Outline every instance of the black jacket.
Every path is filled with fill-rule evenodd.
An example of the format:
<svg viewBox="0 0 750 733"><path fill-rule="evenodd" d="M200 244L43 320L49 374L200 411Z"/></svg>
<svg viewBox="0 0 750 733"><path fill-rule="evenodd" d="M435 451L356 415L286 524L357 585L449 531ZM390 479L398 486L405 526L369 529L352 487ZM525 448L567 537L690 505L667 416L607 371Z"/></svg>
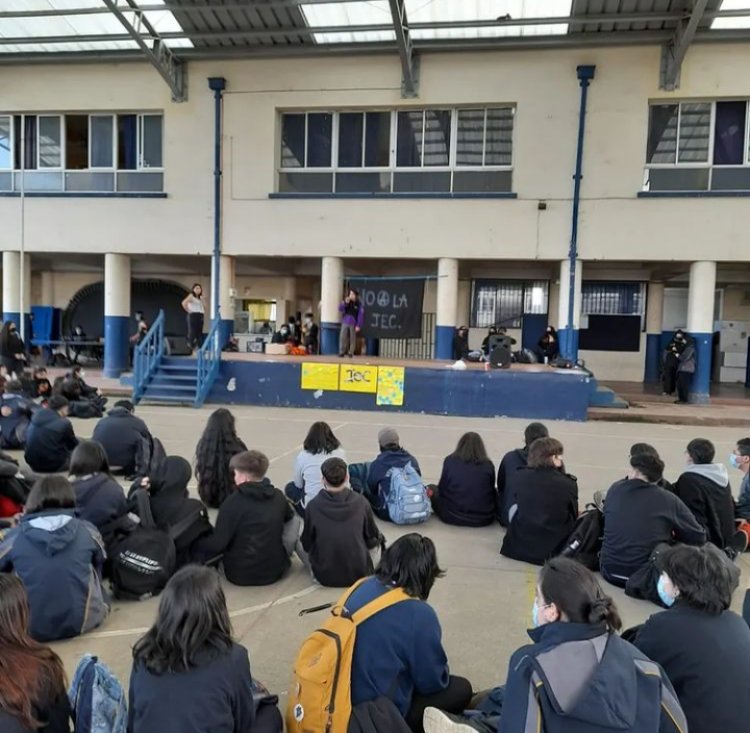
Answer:
<svg viewBox="0 0 750 733"><path fill-rule="evenodd" d="M750 629L741 617L729 610L715 616L680 603L679 599L673 608L651 616L640 630L634 643L644 653L663 668L673 685L687 719L690 733L720 733L747 730L750 722Z"/></svg>
<svg viewBox="0 0 750 733"><path fill-rule="evenodd" d="M452 358L455 360L465 359L468 355L470 350L468 340L468 334L461 336L457 331L453 338L452 349Z"/></svg>
<svg viewBox="0 0 750 733"><path fill-rule="evenodd" d="M106 524L127 514L128 506L124 490L116 481L106 474L102 473L98 473L75 479L72 483L76 496L76 502L77 514L79 518L89 522L101 530Z"/></svg>
<svg viewBox="0 0 750 733"><path fill-rule="evenodd" d="M229 651L218 657L205 654L205 662L184 672L157 674L150 672L138 659L134 662L130 677L128 733L245 733L253 730L255 715L252 693L252 681L247 649L234 643Z"/></svg>
<svg viewBox="0 0 750 733"><path fill-rule="evenodd" d="M98 422L93 431L92 439L101 443L107 455L110 466L117 469L122 469L122 473L129 475L135 473L137 453L143 437L151 441L151 435L144 421L140 419L123 407L113 407L107 415Z"/></svg>
<svg viewBox="0 0 750 733"><path fill-rule="evenodd" d="M707 540L721 549L727 547L735 531L735 507L726 469L722 464L700 464L690 466L687 471L683 472L673 487L673 491L686 505L700 525L706 530Z"/></svg>
<svg viewBox="0 0 750 733"><path fill-rule="evenodd" d="M441 520L449 524L461 526L485 526L493 523L496 518L497 495L495 489L495 475L494 466L490 460L480 464L466 462L451 454L444 461L437 494L434 502L436 511Z"/></svg>
<svg viewBox="0 0 750 733"><path fill-rule="evenodd" d="M18 449L24 447L26 434L33 412L33 406L26 398L19 394L5 393L0 396L0 447L7 449Z"/></svg>
<svg viewBox="0 0 750 733"><path fill-rule="evenodd" d="M37 720L47 723L43 727L31 729L24 727L19 719L4 711L0 711L0 732L5 733L70 733L71 727L71 717L70 704L67 695L63 692L50 701L34 706L33 713Z"/></svg>
<svg viewBox="0 0 750 733"><path fill-rule="evenodd" d="M72 424L67 418L61 416L55 411L48 408L44 408L33 415L27 434L24 458L33 471L41 473L51 473L63 470L67 467L72 452L78 443Z"/></svg>
<svg viewBox="0 0 750 733"><path fill-rule="evenodd" d="M306 505L304 527L301 539L302 548L309 554L310 564L315 578L322 585L330 587L348 587L361 578L374 572L369 552L381 542L381 534L375 522L371 506L364 497L348 489L338 492L320 491L312 501Z"/></svg>
<svg viewBox="0 0 750 733"><path fill-rule="evenodd" d="M511 558L539 565L559 553L574 529L578 512L578 490L576 478L554 467L525 468L518 469L516 480L516 512L510 520L500 553Z"/></svg>
<svg viewBox="0 0 750 733"><path fill-rule="evenodd" d="M284 524L296 515L284 494L273 486L267 478L259 483L246 483L239 486L223 503L219 510L214 535L200 546L203 555L217 555L223 553L223 564L226 577L231 583L243 586L272 584L278 581L291 565L282 541Z"/></svg>
<svg viewBox="0 0 750 733"><path fill-rule="evenodd" d="M510 451L504 456L499 465L497 479L498 505L498 516L502 526L508 526L508 512L516 500L516 473L519 468L527 467L528 449L524 448Z"/></svg>
<svg viewBox="0 0 750 733"><path fill-rule="evenodd" d="M625 580L637 570L646 564L657 545L661 543L671 543L676 540L690 545L702 545L705 541L705 532L682 501L675 495L657 486L638 479L625 479L615 483L608 491L604 504L604 533L600 564L605 574Z"/></svg>

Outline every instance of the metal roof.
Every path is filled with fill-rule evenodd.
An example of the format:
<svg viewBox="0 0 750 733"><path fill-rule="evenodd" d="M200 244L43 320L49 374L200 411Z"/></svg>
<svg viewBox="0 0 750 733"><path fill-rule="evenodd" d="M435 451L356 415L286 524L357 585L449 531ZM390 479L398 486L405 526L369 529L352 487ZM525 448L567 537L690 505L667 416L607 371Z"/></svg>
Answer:
<svg viewBox="0 0 750 733"><path fill-rule="evenodd" d="M572 47L631 44L659 44L665 48L663 87L677 84L681 62L691 42L750 41L750 0L1 0L0 5L0 63L28 63L55 60L95 61L137 59L146 56L172 87L175 98L185 97L180 68L191 59L363 53L398 53L401 60L405 94L416 94L419 52L447 50Z"/></svg>

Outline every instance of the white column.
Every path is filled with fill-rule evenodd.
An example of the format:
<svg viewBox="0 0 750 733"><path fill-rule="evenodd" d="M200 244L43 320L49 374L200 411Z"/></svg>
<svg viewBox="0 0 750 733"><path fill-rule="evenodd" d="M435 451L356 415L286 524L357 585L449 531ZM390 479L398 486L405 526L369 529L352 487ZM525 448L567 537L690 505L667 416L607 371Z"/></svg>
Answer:
<svg viewBox="0 0 750 733"><path fill-rule="evenodd" d="M688 308L687 329L691 334L700 333L713 333L714 321L714 308L716 284L716 263L708 260L691 263L688 298Z"/></svg>
<svg viewBox="0 0 750 733"><path fill-rule="evenodd" d="M2 259L3 301L3 313L7 315L10 314L18 314L20 311L20 253L16 251L4 251Z"/></svg>
<svg viewBox="0 0 750 733"><path fill-rule="evenodd" d="M437 326L449 326L455 329L456 325L458 298L458 260L450 258L441 258L438 262L437 297Z"/></svg>
<svg viewBox="0 0 750 733"><path fill-rule="evenodd" d="M458 287L458 295L457 314L456 321L457 325L464 325L469 326L471 307L471 281L467 280L459 280Z"/></svg>
<svg viewBox="0 0 750 733"><path fill-rule="evenodd" d="M558 297L558 328L563 329L568 328L568 315L570 288L570 263L568 259L560 261L560 279ZM577 331L580 327L580 323L582 275L582 263L579 259L576 264L575 277L574 312L573 328Z"/></svg>
<svg viewBox="0 0 750 733"><path fill-rule="evenodd" d="M649 282L648 286L647 301L646 324L646 330L647 334L661 334L663 325L663 313L665 285L661 282Z"/></svg>
<svg viewBox="0 0 750 733"><path fill-rule="evenodd" d="M104 360L104 377L117 377L129 367L129 326L130 314L131 263L128 255L107 253L105 257L104 298L104 331L105 337Z"/></svg>
<svg viewBox="0 0 750 733"><path fill-rule="evenodd" d="M235 298L233 294L235 286L235 261L234 257L226 255L220 255L220 283L219 304L222 320L234 320L235 311Z"/></svg>
<svg viewBox="0 0 750 733"><path fill-rule="evenodd" d="M321 354L334 355L338 353L338 343L340 315L338 308L343 296L343 262L341 258L331 257L323 257L321 264L321 314L320 318L321 340Z"/></svg>

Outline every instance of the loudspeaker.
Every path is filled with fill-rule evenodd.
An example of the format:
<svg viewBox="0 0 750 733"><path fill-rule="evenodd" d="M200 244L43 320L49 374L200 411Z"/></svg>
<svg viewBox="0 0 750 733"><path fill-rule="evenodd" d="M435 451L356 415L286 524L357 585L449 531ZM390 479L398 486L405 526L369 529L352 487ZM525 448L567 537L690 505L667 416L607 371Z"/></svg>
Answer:
<svg viewBox="0 0 750 733"><path fill-rule="evenodd" d="M491 353L496 347L501 347L509 349L515 343L514 339L506 334L494 334L489 336L488 341L488 351Z"/></svg>
<svg viewBox="0 0 750 733"><path fill-rule="evenodd" d="M512 360L512 355L509 348L501 345L491 349L489 355L489 362L493 368L497 368L506 369L510 368Z"/></svg>
<svg viewBox="0 0 750 733"><path fill-rule="evenodd" d="M165 337L165 349L168 356L189 356L193 353L188 345L186 337Z"/></svg>

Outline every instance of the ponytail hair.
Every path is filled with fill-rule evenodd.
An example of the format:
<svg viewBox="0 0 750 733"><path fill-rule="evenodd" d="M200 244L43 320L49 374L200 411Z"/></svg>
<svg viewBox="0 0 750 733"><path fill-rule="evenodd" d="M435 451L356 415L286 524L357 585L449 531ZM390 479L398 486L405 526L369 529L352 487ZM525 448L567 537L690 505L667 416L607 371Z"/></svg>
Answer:
<svg viewBox="0 0 750 733"><path fill-rule="evenodd" d="M570 622L605 626L609 632L619 631L622 627L622 621L613 599L605 594L593 573L581 564L569 558L559 557L548 560L540 572L539 586L542 597L548 603L554 603L561 613Z"/></svg>

